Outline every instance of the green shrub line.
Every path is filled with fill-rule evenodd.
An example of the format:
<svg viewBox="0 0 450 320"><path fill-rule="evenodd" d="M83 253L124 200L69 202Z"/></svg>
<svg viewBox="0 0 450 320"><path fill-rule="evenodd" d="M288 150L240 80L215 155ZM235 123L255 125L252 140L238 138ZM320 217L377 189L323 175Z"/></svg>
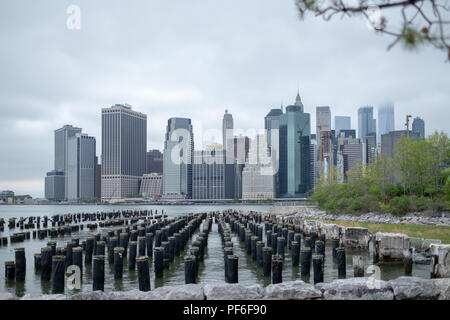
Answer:
<svg viewBox="0 0 450 320"><path fill-rule="evenodd" d="M446 134L436 132L425 140L419 140L415 141L411 138L403 137L395 145L394 160L381 153L373 163L365 164L357 164L342 177L335 167L330 167L326 178L321 178L308 200L317 203L320 208L328 213L349 213L353 214L371 212L389 213L399 216L412 212L435 212L450 211L450 142Z"/></svg>

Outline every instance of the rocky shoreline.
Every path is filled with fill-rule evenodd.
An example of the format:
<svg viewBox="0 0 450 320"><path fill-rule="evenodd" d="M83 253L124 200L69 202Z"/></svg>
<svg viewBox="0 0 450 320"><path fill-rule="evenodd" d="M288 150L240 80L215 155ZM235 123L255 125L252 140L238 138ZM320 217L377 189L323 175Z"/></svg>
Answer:
<svg viewBox="0 0 450 320"><path fill-rule="evenodd" d="M426 215L420 212L409 213L401 217L390 214L375 213L373 212L361 214L330 214L314 206L274 206L269 212L273 214L295 214L303 218L314 218L328 220L341 220L357 222L363 222L387 224L407 224L422 225L445 226L450 226L450 213L444 212L437 216Z"/></svg>
<svg viewBox="0 0 450 320"><path fill-rule="evenodd" d="M138 290L105 292L99 291L71 294L45 295L35 296L28 294L21 298L16 297L9 293L0 293L0 300L250 300L283 299L296 299L309 300L313 299L324 300L450 300L450 278L434 279L426 279L415 277L400 277L393 280L386 281L369 278L354 278L334 280L330 283L319 283L314 285L298 280L269 285L265 288L260 285L244 286L240 284L209 284L205 285L193 284L174 286L164 286L148 292L143 292Z"/></svg>

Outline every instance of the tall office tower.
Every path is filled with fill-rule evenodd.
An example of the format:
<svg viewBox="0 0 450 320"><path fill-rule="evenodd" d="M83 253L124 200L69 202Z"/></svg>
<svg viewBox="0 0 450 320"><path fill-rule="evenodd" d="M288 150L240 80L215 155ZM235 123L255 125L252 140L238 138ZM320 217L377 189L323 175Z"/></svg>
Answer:
<svg viewBox="0 0 450 320"><path fill-rule="evenodd" d="M242 173L242 199L247 200L258 200L272 199L276 196L275 175L276 171L272 165L271 158L268 153L267 146L267 139L265 135L258 134L254 139L250 141L250 145L249 156Z"/></svg>
<svg viewBox="0 0 450 320"><path fill-rule="evenodd" d="M387 134L382 135L381 138L381 152L387 155L388 157L393 158L395 155L395 147L398 141L402 138L407 136L408 132L405 130L400 130L396 131L392 131ZM409 132L409 137L417 141L420 137L420 133L416 132Z"/></svg>
<svg viewBox="0 0 450 320"><path fill-rule="evenodd" d="M310 114L302 112L304 109L299 96L297 94L296 104L286 107L286 113L280 116L279 143L280 152L279 159L279 173L280 197L304 197L306 193L311 189L310 176Z"/></svg>
<svg viewBox="0 0 450 320"><path fill-rule="evenodd" d="M347 172L357 165L358 163L363 164L363 145L360 139L345 139L344 143L341 147L344 163L343 164L344 177L347 177Z"/></svg>
<svg viewBox="0 0 450 320"><path fill-rule="evenodd" d="M320 131L331 131L331 111L329 106L320 106L316 107L316 135L320 137Z"/></svg>
<svg viewBox="0 0 450 320"><path fill-rule="evenodd" d="M230 144L230 140L232 140L234 136L234 131L233 133L234 126L232 114L228 113L228 110L225 110L225 113L223 117L222 126L222 136L223 140L222 147L226 152L226 154L229 158L226 159L228 164L233 162L232 154L233 156L232 147Z"/></svg>
<svg viewBox="0 0 450 320"><path fill-rule="evenodd" d="M412 126L412 132L419 133L421 139L425 139L425 124L424 120L419 117L415 117L417 118L414 118Z"/></svg>
<svg viewBox="0 0 450 320"><path fill-rule="evenodd" d="M82 132L81 128L74 127L71 125L66 125L61 128L56 130L55 131L55 168L53 168L57 171L64 172L64 198L68 200L68 182L67 178L68 164L68 140L73 137L77 134Z"/></svg>
<svg viewBox="0 0 450 320"><path fill-rule="evenodd" d="M370 133L376 133L376 121L373 117L373 107L371 106L365 106L358 109L358 138L362 139Z"/></svg>
<svg viewBox="0 0 450 320"><path fill-rule="evenodd" d="M318 166L318 162L317 155L318 155L317 140L315 139L315 135L311 135L310 152L310 177L311 189L314 189L317 182L319 178Z"/></svg>
<svg viewBox="0 0 450 320"><path fill-rule="evenodd" d="M185 118L170 118L167 125L164 145L163 162L163 197L167 199L180 199L191 198L192 194L192 168L194 152L194 145L193 128L191 123L191 119Z"/></svg>
<svg viewBox="0 0 450 320"><path fill-rule="evenodd" d="M395 130L395 118L394 105L392 104L386 104L384 105L379 107L378 110L378 125L377 140L380 144L381 140L381 135L386 134L390 132Z"/></svg>
<svg viewBox="0 0 450 320"><path fill-rule="evenodd" d="M95 175L96 173L95 182L95 197L99 199L101 199L101 164L96 163L98 164L96 164Z"/></svg>
<svg viewBox="0 0 450 320"><path fill-rule="evenodd" d="M278 144L279 119L283 112L281 108L277 109L278 108L273 108L275 109L271 109L264 119L265 121L265 128L266 132L267 144L268 154L272 154L271 153L272 142L276 144Z"/></svg>
<svg viewBox="0 0 450 320"><path fill-rule="evenodd" d="M370 133L362 139L363 149L363 163L367 164L372 163L376 161L377 153L376 133L372 132L374 133Z"/></svg>
<svg viewBox="0 0 450 320"><path fill-rule="evenodd" d="M349 116L335 116L334 119L334 125L335 135L338 136L340 131L343 130L350 130L351 128L351 117Z"/></svg>
<svg viewBox="0 0 450 320"><path fill-rule="evenodd" d="M146 159L146 173L153 173L162 174L163 172L163 154L158 150L154 149L147 152Z"/></svg>
<svg viewBox="0 0 450 320"><path fill-rule="evenodd" d="M208 149L210 150L194 151L193 178L193 186L192 199L232 199L234 196L234 181L235 173L234 164L225 164L226 151L214 149Z"/></svg>
<svg viewBox="0 0 450 320"><path fill-rule="evenodd" d="M86 134L77 133L74 137L69 138L67 143L68 157L68 170L66 171L67 189L67 199L72 201L84 197L95 197L96 158L96 141L94 137L89 136Z"/></svg>
<svg viewBox="0 0 450 320"><path fill-rule="evenodd" d="M234 189L234 198L241 199L242 197L242 172L246 163L248 159L249 150L250 146L250 141L249 137L240 135L234 137L232 145L233 145L232 151L233 153L233 157L227 156L227 163L230 163L229 158L233 159L234 166L235 170Z"/></svg>
<svg viewBox="0 0 450 320"><path fill-rule="evenodd" d="M145 114L132 110L131 106L126 105L117 104L109 108L102 108L102 181L101 186L102 200L117 200L122 199L129 195L136 195L139 191L139 182L146 169L147 126L147 117Z"/></svg>

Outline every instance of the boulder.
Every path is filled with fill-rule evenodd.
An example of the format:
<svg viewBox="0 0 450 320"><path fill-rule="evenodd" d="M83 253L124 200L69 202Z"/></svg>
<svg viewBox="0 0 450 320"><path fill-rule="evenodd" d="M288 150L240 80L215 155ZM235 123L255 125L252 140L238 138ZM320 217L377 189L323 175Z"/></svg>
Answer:
<svg viewBox="0 0 450 320"><path fill-rule="evenodd" d="M247 287L237 283L238 284L228 284L206 285L203 287L203 291L206 298L206 300L236 300L257 299L261 299L264 294L264 290L262 286L258 285L254 285Z"/></svg>
<svg viewBox="0 0 450 320"><path fill-rule="evenodd" d="M317 289L312 285L308 284L301 280L292 281L276 284L272 284L267 286L264 291L264 299L283 298L289 298L293 299L297 298L322 297L321 291Z"/></svg>
<svg viewBox="0 0 450 320"><path fill-rule="evenodd" d="M12 294L7 292L0 292L0 300L14 300L18 299Z"/></svg>
<svg viewBox="0 0 450 320"><path fill-rule="evenodd" d="M66 300L66 295L62 294L53 294L49 295L45 294L46 295L41 295L37 296L32 294L26 294L19 300Z"/></svg>
<svg viewBox="0 0 450 320"><path fill-rule="evenodd" d="M431 244L430 248L431 260L430 269L431 267L431 274L433 278L450 278L450 244Z"/></svg>
<svg viewBox="0 0 450 320"><path fill-rule="evenodd" d="M160 287L154 290L152 294L159 296L161 300L204 300L205 298L202 285L194 284L189 284L185 285L171 286L166 286Z"/></svg>
<svg viewBox="0 0 450 320"><path fill-rule="evenodd" d="M388 286L387 282L382 280L376 280L372 278L364 278L354 278L334 280L332 283L322 283L316 284L315 288L322 292L324 299L329 300L394 300L394 295L392 291Z"/></svg>
<svg viewBox="0 0 450 320"><path fill-rule="evenodd" d="M404 276L393 280L388 281L388 287L393 291L395 300L433 300L438 299L441 293L440 289L435 282L426 279L415 277L408 277Z"/></svg>
<svg viewBox="0 0 450 320"><path fill-rule="evenodd" d="M438 289L440 293L438 299L441 300L450 300L450 278L443 278L441 279L433 279L431 280Z"/></svg>
<svg viewBox="0 0 450 320"><path fill-rule="evenodd" d="M343 228L343 244L345 247L352 248L364 248L364 249L369 247L369 242L371 238L371 234L369 230L367 228L355 227L345 227L347 228Z"/></svg>
<svg viewBox="0 0 450 320"><path fill-rule="evenodd" d="M409 237L407 235L398 233L385 233L379 232L375 236L375 240L376 242L375 246L376 254L380 262L403 261L404 253L405 250L409 250L411 246Z"/></svg>

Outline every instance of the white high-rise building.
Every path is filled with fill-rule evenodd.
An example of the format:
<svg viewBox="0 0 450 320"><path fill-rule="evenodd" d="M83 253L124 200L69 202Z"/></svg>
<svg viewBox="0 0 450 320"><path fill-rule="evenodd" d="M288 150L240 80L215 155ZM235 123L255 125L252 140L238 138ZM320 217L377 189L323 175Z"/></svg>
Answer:
<svg viewBox="0 0 450 320"><path fill-rule="evenodd" d="M246 163L242 173L242 200L261 200L272 199L276 197L275 172L271 162L271 157L268 155L266 135L256 135L255 139L251 141L248 161Z"/></svg>
<svg viewBox="0 0 450 320"><path fill-rule="evenodd" d="M139 192L139 181L145 172L146 168L147 128L147 117L145 114L138 112L132 110L131 106L125 105L117 104L109 108L102 108L102 163L101 186L102 200L119 200L131 195L137 195Z"/></svg>

